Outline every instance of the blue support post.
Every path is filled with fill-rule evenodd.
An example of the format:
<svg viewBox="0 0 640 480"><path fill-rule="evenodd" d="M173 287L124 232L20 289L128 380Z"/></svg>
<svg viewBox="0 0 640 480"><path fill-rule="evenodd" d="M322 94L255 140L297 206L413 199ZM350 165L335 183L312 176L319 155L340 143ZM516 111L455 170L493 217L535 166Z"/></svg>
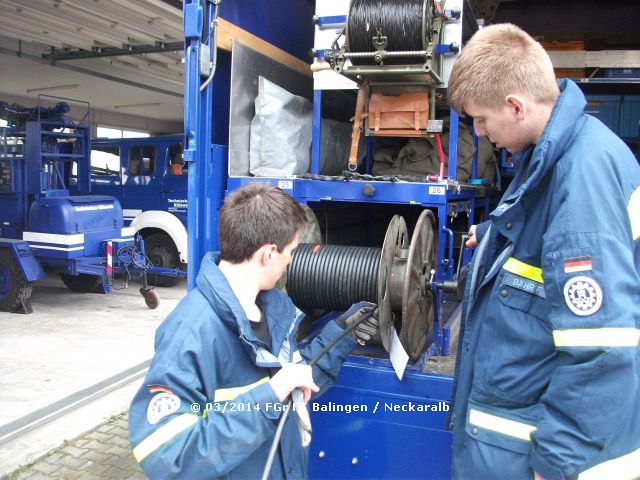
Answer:
<svg viewBox="0 0 640 480"><path fill-rule="evenodd" d="M447 275L447 269L445 256L446 234L445 228L447 220L447 210L446 205L437 206L438 214L438 226L439 224L438 232L437 253L437 257L440 261L436 269L436 280L441 281L448 278Z"/></svg>
<svg viewBox="0 0 640 480"><path fill-rule="evenodd" d="M367 136L366 153L366 171L367 175L372 173L373 159L373 137L369 136L368 138Z"/></svg>
<svg viewBox="0 0 640 480"><path fill-rule="evenodd" d="M450 108L450 127L449 144L448 167L448 177L451 179L457 179L457 145L459 126L459 117L456 111Z"/></svg>
<svg viewBox="0 0 640 480"><path fill-rule="evenodd" d="M467 233L473 224L474 226L475 216L476 198L474 197L471 201L471 205L470 209L468 213ZM464 248L462 253L463 257L463 261L462 264L464 265L468 264L471 258L472 252L470 248ZM485 201L488 197L488 195L485 195Z"/></svg>
<svg viewBox="0 0 640 480"><path fill-rule="evenodd" d="M449 228L443 225L440 229L448 236L448 258L443 260L445 268L445 275L446 279L453 279L454 275L454 232Z"/></svg>
<svg viewBox="0 0 640 480"><path fill-rule="evenodd" d="M314 90L313 101L313 116L312 139L312 145L311 168L310 172L313 174L319 174L320 170L320 162L321 130L322 100L322 90Z"/></svg>
<svg viewBox="0 0 640 480"><path fill-rule="evenodd" d="M185 140L184 158L188 165L188 274L188 289L195 288L195 280L201 260L205 253L205 241L208 233L209 221L212 205L208 203L204 194L206 190L207 166L210 156L211 134L211 115L202 114L212 109L212 88L210 83L204 92L200 92L201 79L199 69L200 48L203 25L207 25L213 14L213 4L207 3L206 15L199 0L185 0L183 7L184 17L185 49L185 71L186 69L184 104Z"/></svg>
<svg viewBox="0 0 640 480"><path fill-rule="evenodd" d="M477 180L477 170L478 156L479 144L479 140L474 128L472 126L472 136L475 148L471 169L471 177L470 175L471 180Z"/></svg>

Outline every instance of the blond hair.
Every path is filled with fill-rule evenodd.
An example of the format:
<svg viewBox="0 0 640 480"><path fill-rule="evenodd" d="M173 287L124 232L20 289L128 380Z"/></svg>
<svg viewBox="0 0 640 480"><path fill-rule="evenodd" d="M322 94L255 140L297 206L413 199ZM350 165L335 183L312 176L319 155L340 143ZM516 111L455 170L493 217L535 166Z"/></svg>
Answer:
<svg viewBox="0 0 640 480"><path fill-rule="evenodd" d="M448 96L450 105L458 112L463 113L465 103L470 102L483 107L496 108L502 105L506 96L510 94L527 94L537 101L545 103L554 103L559 93L551 60L541 45L520 28L514 25L506 23L488 26L475 33L462 50L452 69L448 84Z"/></svg>

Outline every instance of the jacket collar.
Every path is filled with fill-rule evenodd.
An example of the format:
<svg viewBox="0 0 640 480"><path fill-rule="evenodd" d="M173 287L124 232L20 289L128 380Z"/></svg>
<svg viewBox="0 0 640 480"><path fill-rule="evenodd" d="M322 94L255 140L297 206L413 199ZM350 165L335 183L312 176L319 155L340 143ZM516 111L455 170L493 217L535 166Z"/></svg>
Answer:
<svg viewBox="0 0 640 480"><path fill-rule="evenodd" d="M288 354L289 344L288 337L296 325L294 321L298 316L296 309L285 294L276 289L260 292L257 301L262 307L269 330L272 344L271 353L266 349L264 343L257 338L250 327L249 320L226 278L218 266L219 254L210 252L205 255L202 261L200 271L196 279L197 288L207 300L218 317L230 330L238 335L245 347L260 366L277 366L280 362L281 353Z"/></svg>
<svg viewBox="0 0 640 480"><path fill-rule="evenodd" d="M584 96L575 83L565 78L559 82L560 93L538 143L514 155L514 162L518 167L514 180L502 199L501 203L491 214L491 218L498 232L513 242L521 231L530 195L543 183L558 161L569 147L583 120L586 101Z"/></svg>
<svg viewBox="0 0 640 480"><path fill-rule="evenodd" d="M528 177L518 190L523 191L530 190L540 184L549 172L553 170L556 164L569 147L573 138L578 131L585 116L584 111L586 104L584 95L573 81L566 79L559 81L560 94L554 106L537 145L531 147L518 155L514 155L514 161L518 161L523 164L527 163L524 156L530 156L528 164Z"/></svg>

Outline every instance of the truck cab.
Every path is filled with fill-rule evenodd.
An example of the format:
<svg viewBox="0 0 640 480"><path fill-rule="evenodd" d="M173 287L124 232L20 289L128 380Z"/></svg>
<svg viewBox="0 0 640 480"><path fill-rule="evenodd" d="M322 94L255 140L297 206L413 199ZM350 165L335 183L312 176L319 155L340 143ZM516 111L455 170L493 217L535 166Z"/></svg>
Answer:
<svg viewBox="0 0 640 480"><path fill-rule="evenodd" d="M154 266L185 269L187 260L187 176L186 163L182 160L183 140L182 134L146 138L94 139L91 143L91 183L92 193L116 197L122 205L125 224L135 228L143 235L147 255ZM177 277L150 275L150 284L161 286L171 286L177 283Z"/></svg>

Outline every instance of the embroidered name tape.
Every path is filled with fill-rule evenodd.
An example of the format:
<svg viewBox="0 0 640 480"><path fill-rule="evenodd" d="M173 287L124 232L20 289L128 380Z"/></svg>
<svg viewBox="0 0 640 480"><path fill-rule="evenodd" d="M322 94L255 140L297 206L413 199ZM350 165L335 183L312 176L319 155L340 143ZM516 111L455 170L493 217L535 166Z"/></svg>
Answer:
<svg viewBox="0 0 640 480"><path fill-rule="evenodd" d="M510 273L506 273L502 281L502 285L506 285L529 293L537 296L544 299L546 298L544 287L542 283L532 280L525 278L521 276Z"/></svg>

